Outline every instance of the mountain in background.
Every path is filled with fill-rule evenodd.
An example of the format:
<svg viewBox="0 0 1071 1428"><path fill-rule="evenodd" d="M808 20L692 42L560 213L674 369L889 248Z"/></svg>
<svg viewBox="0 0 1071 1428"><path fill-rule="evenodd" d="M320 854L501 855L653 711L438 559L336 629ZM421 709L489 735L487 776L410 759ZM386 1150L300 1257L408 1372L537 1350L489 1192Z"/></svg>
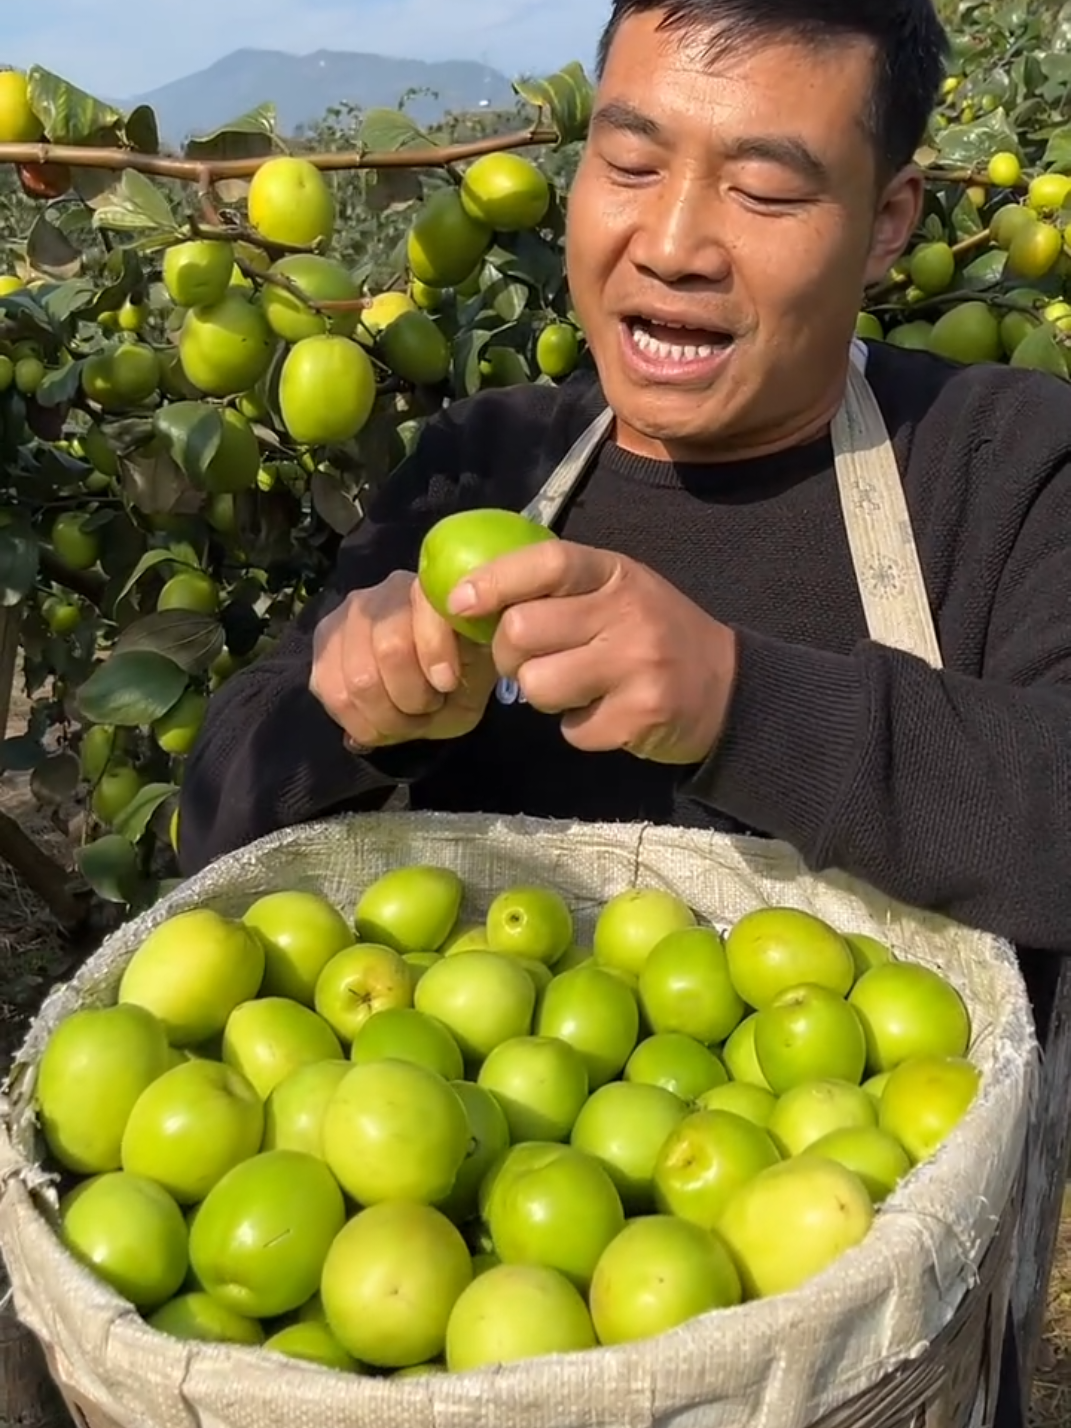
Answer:
<svg viewBox="0 0 1071 1428"><path fill-rule="evenodd" d="M154 108L164 142L177 146L192 134L206 133L268 101L276 105L279 132L284 136L319 119L330 106L348 100L364 108L395 107L403 94L412 89L430 89L437 97L418 96L407 103L407 110L418 122L429 123L449 111L512 107L516 99L510 81L498 71L475 61L424 62L369 54L323 51L304 56L245 48L228 55L202 71L143 94L121 101L126 110L143 103Z"/></svg>

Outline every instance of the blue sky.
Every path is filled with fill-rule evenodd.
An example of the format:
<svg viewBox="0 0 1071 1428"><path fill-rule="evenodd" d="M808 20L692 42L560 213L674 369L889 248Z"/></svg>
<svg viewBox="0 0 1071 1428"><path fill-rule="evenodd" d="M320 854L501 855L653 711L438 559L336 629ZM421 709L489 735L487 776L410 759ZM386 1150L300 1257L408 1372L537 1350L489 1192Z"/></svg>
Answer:
<svg viewBox="0 0 1071 1428"><path fill-rule="evenodd" d="M480 58L512 75L519 71L544 73L575 57L589 66L598 33L609 9L609 0L180 0L180 4L156 0L54 0L46 4L20 4L7 0L2 63L24 68L36 62L93 92L117 99L144 92L203 68L237 48L253 47L307 53L320 49L362 51L422 59Z"/></svg>

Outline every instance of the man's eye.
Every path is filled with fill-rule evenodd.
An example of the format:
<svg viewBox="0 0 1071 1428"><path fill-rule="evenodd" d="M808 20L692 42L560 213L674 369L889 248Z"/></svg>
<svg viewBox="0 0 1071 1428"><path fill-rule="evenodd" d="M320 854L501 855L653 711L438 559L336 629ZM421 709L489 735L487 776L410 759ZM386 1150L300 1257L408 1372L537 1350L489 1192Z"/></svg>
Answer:
<svg viewBox="0 0 1071 1428"><path fill-rule="evenodd" d="M640 165L622 165L605 160L606 165L612 176L625 181L634 181L650 177L656 170Z"/></svg>
<svg viewBox="0 0 1071 1428"><path fill-rule="evenodd" d="M783 208L797 206L804 201L797 197L774 196L766 194L759 194L740 189L736 191L748 202L755 205L771 208Z"/></svg>

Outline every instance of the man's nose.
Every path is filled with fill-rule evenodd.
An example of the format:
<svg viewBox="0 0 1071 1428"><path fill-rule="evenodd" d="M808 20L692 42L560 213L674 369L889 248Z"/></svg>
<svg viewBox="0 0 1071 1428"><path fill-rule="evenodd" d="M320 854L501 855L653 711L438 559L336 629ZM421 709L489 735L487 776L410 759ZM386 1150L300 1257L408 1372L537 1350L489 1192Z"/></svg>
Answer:
<svg viewBox="0 0 1071 1428"><path fill-rule="evenodd" d="M666 284L724 285L733 270L729 250L724 238L724 204L713 185L690 176L668 181L648 190L639 211L629 252L635 266Z"/></svg>

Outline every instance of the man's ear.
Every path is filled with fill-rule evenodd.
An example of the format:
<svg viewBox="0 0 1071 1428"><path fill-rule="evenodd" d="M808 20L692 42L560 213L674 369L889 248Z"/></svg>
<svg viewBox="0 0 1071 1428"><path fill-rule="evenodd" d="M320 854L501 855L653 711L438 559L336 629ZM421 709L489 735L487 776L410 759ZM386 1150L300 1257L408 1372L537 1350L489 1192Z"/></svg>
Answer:
<svg viewBox="0 0 1071 1428"><path fill-rule="evenodd" d="M921 215L924 195L924 180L920 169L912 163L900 170L886 186L881 196L873 227L870 253L868 257L865 280L868 285L882 280L908 247Z"/></svg>

